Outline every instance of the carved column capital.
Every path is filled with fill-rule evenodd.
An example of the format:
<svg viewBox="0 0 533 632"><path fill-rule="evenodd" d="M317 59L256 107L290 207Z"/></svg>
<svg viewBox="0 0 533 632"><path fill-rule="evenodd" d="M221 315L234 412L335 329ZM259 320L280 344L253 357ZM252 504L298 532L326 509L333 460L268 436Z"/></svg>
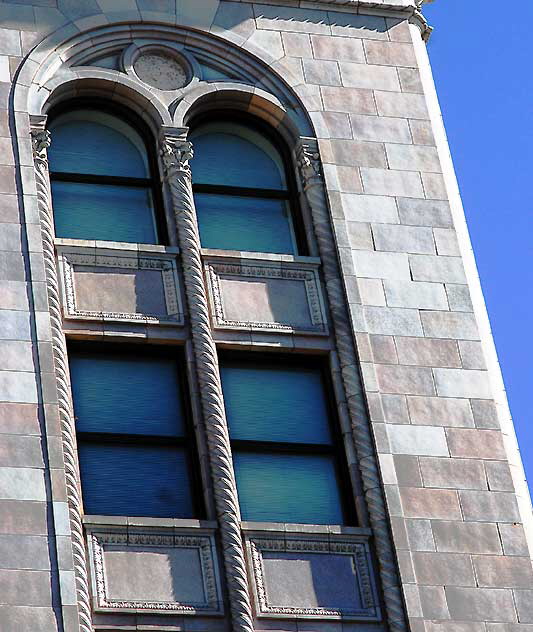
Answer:
<svg viewBox="0 0 533 632"><path fill-rule="evenodd" d="M160 136L160 147L159 152L161 159L163 170L163 176L165 180L169 180L180 172L189 176L191 175L189 162L193 157L194 153L192 143L187 140L187 136L188 128L181 128L163 127Z"/></svg>

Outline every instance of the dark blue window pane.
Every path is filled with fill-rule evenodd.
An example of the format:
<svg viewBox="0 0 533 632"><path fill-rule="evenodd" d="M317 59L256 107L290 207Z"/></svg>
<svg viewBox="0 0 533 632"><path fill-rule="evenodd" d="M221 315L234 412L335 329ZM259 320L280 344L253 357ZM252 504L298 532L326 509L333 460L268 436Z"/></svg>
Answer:
<svg viewBox="0 0 533 632"><path fill-rule="evenodd" d="M275 454L270 455L243 452L234 454L234 463L242 520L318 524L342 524L343 518L333 459L328 456Z"/></svg>
<svg viewBox="0 0 533 632"><path fill-rule="evenodd" d="M149 189L95 184L88 184L54 181L52 185L53 204L56 236L71 238L128 242L135 243L157 243L154 215L151 193Z"/></svg>
<svg viewBox="0 0 533 632"><path fill-rule="evenodd" d="M79 446L79 457L85 514L189 518L194 515L186 455L184 449L161 446L154 447L146 446L86 443L81 442Z"/></svg>
<svg viewBox="0 0 533 632"><path fill-rule="evenodd" d="M194 146L194 157L191 164L194 183L271 189L286 189L283 164L277 151L270 142L260 135L242 126L221 124L206 126L205 133L201 130L191 136Z"/></svg>
<svg viewBox="0 0 533 632"><path fill-rule="evenodd" d="M278 200L196 193L195 199L201 242L204 248L235 250L271 253L295 254L287 202Z"/></svg>
<svg viewBox="0 0 533 632"><path fill-rule="evenodd" d="M228 366L222 365L221 376L227 417L232 439L264 441L327 444L331 443L327 409L320 370L295 368Z"/></svg>
<svg viewBox="0 0 533 632"><path fill-rule="evenodd" d="M78 353L70 356L70 367L75 416L78 432L95 432L168 436L180 436L184 434L184 424L176 364L172 360L164 358L136 358L129 356Z"/></svg>
<svg viewBox="0 0 533 632"><path fill-rule="evenodd" d="M131 128L114 117L101 113L79 111L59 118L51 127L51 136L52 140L48 155L51 171L85 174L136 177L150 177L144 144L139 135Z"/></svg>

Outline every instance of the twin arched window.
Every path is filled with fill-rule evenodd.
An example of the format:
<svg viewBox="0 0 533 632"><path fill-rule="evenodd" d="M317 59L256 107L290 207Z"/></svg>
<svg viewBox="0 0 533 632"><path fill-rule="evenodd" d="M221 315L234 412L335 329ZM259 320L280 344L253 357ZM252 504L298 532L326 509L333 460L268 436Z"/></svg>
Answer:
<svg viewBox="0 0 533 632"><path fill-rule="evenodd" d="M165 241L165 231L158 212L160 194L154 157L148 147L142 123L106 110L75 109L56 115L51 124L52 142L49 153L56 237L140 243L161 243ZM295 223L293 187L286 166L288 162L266 130L230 118L201 123L193 129L190 137L194 145L195 156L191 163L196 206L202 246L206 248L286 254L298 254L304 250L298 227Z"/></svg>

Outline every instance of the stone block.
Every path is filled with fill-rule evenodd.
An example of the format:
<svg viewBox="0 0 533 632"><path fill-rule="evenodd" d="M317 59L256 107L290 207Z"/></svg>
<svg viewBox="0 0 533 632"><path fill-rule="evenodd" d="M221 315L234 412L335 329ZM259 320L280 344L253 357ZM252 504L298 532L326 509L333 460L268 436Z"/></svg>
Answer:
<svg viewBox="0 0 533 632"><path fill-rule="evenodd" d="M469 522L444 521L432 521L432 527L437 551L478 554L492 554L496 555L501 554L502 550L497 528L496 524Z"/></svg>
<svg viewBox="0 0 533 632"><path fill-rule="evenodd" d="M420 120L410 120L409 125L412 138L412 142L416 145L433 146L435 145L435 141L430 121Z"/></svg>
<svg viewBox="0 0 533 632"><path fill-rule="evenodd" d="M358 250L352 253L353 262L356 275L360 277L372 278L391 279L406 280L410 278L408 259L406 254L400 253L379 252Z"/></svg>
<svg viewBox="0 0 533 632"><path fill-rule="evenodd" d="M19 632L23 630L30 632L58 632L58 622L54 610L50 607L43 607L0 605L0 619L2 622L2 632Z"/></svg>
<svg viewBox="0 0 533 632"><path fill-rule="evenodd" d="M459 350L461 357L463 368L468 369L486 370L487 367L485 361L481 343L476 341L459 341Z"/></svg>
<svg viewBox="0 0 533 632"><path fill-rule="evenodd" d="M329 61L317 59L304 59L303 61L304 75L307 83L328 86L340 86L341 84L339 69L338 65L336 61Z"/></svg>
<svg viewBox="0 0 533 632"><path fill-rule="evenodd" d="M485 466L489 488L491 491L514 491L514 485L509 465L505 459L505 452L501 461L489 461L485 462ZM502 439L501 435L498 439L498 444L503 450ZM482 430L478 432L495 432L497 431Z"/></svg>
<svg viewBox="0 0 533 632"><path fill-rule="evenodd" d="M388 17L386 19L388 36L391 41L406 42L413 42L408 20L404 18L396 18Z"/></svg>
<svg viewBox="0 0 533 632"><path fill-rule="evenodd" d="M31 371L35 369L34 365L32 347L31 342L15 340L0 340L0 356L2 359L2 370Z"/></svg>
<svg viewBox="0 0 533 632"><path fill-rule="evenodd" d="M443 176L437 173L421 173L425 193L425 197L429 200L447 200L448 195Z"/></svg>
<svg viewBox="0 0 533 632"><path fill-rule="evenodd" d="M447 256L460 256L460 251L456 233L454 229L438 228L434 228L435 243L436 243L438 255Z"/></svg>
<svg viewBox="0 0 533 632"><path fill-rule="evenodd" d="M363 191L359 169L354 167L339 165L341 166L337 166L337 175L339 186L339 190L343 193L362 193Z"/></svg>
<svg viewBox="0 0 533 632"><path fill-rule="evenodd" d="M497 410L493 401L483 400L472 400L471 405L475 426L478 428L495 429L499 429L500 427Z"/></svg>
<svg viewBox="0 0 533 632"><path fill-rule="evenodd" d="M509 524L499 524L498 527L503 548L504 555L509 556L529 556L529 551L523 526L521 524L511 523Z"/></svg>
<svg viewBox="0 0 533 632"><path fill-rule="evenodd" d="M321 115L323 125L327 133L327 137L333 139L352 139L352 132L350 124L349 116L347 113L337 112L323 112ZM322 160L325 161L329 156L322 155ZM332 159L335 155L333 151L331 151ZM357 176L359 178L358 173Z"/></svg>
<svg viewBox="0 0 533 632"><path fill-rule="evenodd" d="M40 429L37 404L25 404L8 402L0 403L0 434L40 435Z"/></svg>
<svg viewBox="0 0 533 632"><path fill-rule="evenodd" d="M533 573L531 561L529 557L512 557L480 555L474 555L472 559L478 585L482 587L513 588L530 588L533 584Z"/></svg>
<svg viewBox="0 0 533 632"><path fill-rule="evenodd" d="M424 617L428 619L448 619L450 615L447 606L445 594L443 586L419 586L420 600Z"/></svg>
<svg viewBox="0 0 533 632"><path fill-rule="evenodd" d="M4 281L26 281L26 273L23 259L21 254L17 252L0 252L0 277Z"/></svg>
<svg viewBox="0 0 533 632"><path fill-rule="evenodd" d="M396 342L398 357L400 364L436 367L460 367L461 363L456 342L450 340L397 337Z"/></svg>
<svg viewBox="0 0 533 632"><path fill-rule="evenodd" d="M365 320L367 333L390 335L398 335L423 336L418 310L391 308L376 306L363 306L363 313Z"/></svg>
<svg viewBox="0 0 533 632"><path fill-rule="evenodd" d="M350 88L371 89L395 92L400 93L400 86L397 73L394 68L390 68L385 66L371 65L360 63L345 62L341 61L339 64L343 87Z"/></svg>
<svg viewBox="0 0 533 632"><path fill-rule="evenodd" d="M389 393L423 395L435 395L435 389L431 373L431 369L423 367L414 367L390 365L375 365L378 384L380 392Z"/></svg>
<svg viewBox="0 0 533 632"><path fill-rule="evenodd" d="M457 554L437 552L413 552L413 561L417 582L424 585L439 585L474 586L476 585L471 563L470 556L463 554Z"/></svg>
<svg viewBox="0 0 533 632"><path fill-rule="evenodd" d="M0 501L0 510L2 517L0 524L0 533L11 535L45 535L48 533L47 520L47 510L46 503L42 502L27 502L24 500L6 500L4 499Z"/></svg>
<svg viewBox="0 0 533 632"><path fill-rule="evenodd" d="M431 397L425 397L409 396L407 399L411 421L414 424L445 426L456 427L474 427L474 422L472 412L468 400L464 399L450 399Z"/></svg>
<svg viewBox="0 0 533 632"><path fill-rule="evenodd" d="M423 197L423 190L419 173L404 171L390 170L375 168L361 168L361 176L363 184L363 189L366 194L377 195L387 195L405 197Z"/></svg>
<svg viewBox="0 0 533 632"><path fill-rule="evenodd" d="M479 335L476 322L473 314L469 313L455 312L448 313L440 311L426 311L421 313L421 318L425 335L429 337L474 340L479 340ZM474 395L469 396L474 398Z"/></svg>
<svg viewBox="0 0 533 632"><path fill-rule="evenodd" d="M361 303L365 305L382 306L386 305L382 281L379 279L366 279L362 278L357 280L360 295Z"/></svg>
<svg viewBox="0 0 533 632"><path fill-rule="evenodd" d="M428 120L429 116L425 100L423 95L408 93L403 93L388 91L380 91L376 89L375 96L377 111L380 116L387 116L405 118Z"/></svg>
<svg viewBox="0 0 533 632"><path fill-rule="evenodd" d="M9 570L0 569L0 592L3 602L12 605L35 606L52 606L52 593L50 572L44 571Z"/></svg>
<svg viewBox="0 0 533 632"><path fill-rule="evenodd" d="M330 140L331 155L331 159L325 158L327 162L332 162L338 165L357 167L371 167L386 168L386 162L385 155L382 144L377 143L353 140Z"/></svg>
<svg viewBox="0 0 533 632"><path fill-rule="evenodd" d="M513 591L518 614L518 619L521 624L533 623L533 590L517 590Z"/></svg>
<svg viewBox="0 0 533 632"><path fill-rule="evenodd" d="M454 283L467 283L461 258L453 257L447 257L431 255L412 255L410 258L410 263L413 280L433 282Z"/></svg>
<svg viewBox="0 0 533 632"><path fill-rule="evenodd" d="M451 428L446 431L451 455L457 457L479 459L484 459L505 460L506 456L501 433L495 430L485 430L458 428Z"/></svg>
<svg viewBox="0 0 533 632"><path fill-rule="evenodd" d="M347 222L347 229L349 245L353 249L367 250L372 251L373 249L373 243L371 230L369 223L359 222Z"/></svg>
<svg viewBox="0 0 533 632"><path fill-rule="evenodd" d="M441 456L449 456L444 429L436 427L432 427L388 424L387 428L392 454Z"/></svg>
<svg viewBox="0 0 533 632"><path fill-rule="evenodd" d="M462 520L462 515L457 494L454 490L449 490L418 488L406 488L400 488L400 494L405 518L423 518L435 520Z"/></svg>
<svg viewBox="0 0 533 632"><path fill-rule="evenodd" d="M373 226L374 243L377 250L411 253L435 253L435 245L431 228L427 227L417 227L398 225L386 225L380 224Z"/></svg>
<svg viewBox="0 0 533 632"><path fill-rule="evenodd" d="M445 488L456 489L487 489L487 483L484 469L481 461L459 459L455 458L450 459L422 457L420 460L420 466L425 487Z"/></svg>
<svg viewBox="0 0 533 632"><path fill-rule="evenodd" d="M503 589L488 589L465 587L446 586L445 589L448 606L451 618L466 621L475 621L512 622L517 620L511 590Z"/></svg>
<svg viewBox="0 0 533 632"><path fill-rule="evenodd" d="M381 394L381 399L383 410L385 420L390 423L397 424L410 424L406 399L405 395L393 394Z"/></svg>
<svg viewBox="0 0 533 632"><path fill-rule="evenodd" d="M405 225L424 226L451 227L453 222L449 205L447 201L417 199L401 198L397 200L400 222Z"/></svg>
<svg viewBox="0 0 533 632"><path fill-rule="evenodd" d="M0 339L5 340L12 340L27 341L31 340L30 321L29 314L24 311L19 311L8 309L2 309L0 312ZM19 286L17 286L16 290L18 295ZM4 300L4 296L2 296L2 300Z"/></svg>
<svg viewBox="0 0 533 632"><path fill-rule="evenodd" d="M396 484L402 487L423 487L422 482L419 465L418 461L419 461L418 457L408 454L393 454L395 455L390 455L394 465L394 469L396 477ZM391 443L391 448L395 453L395 451L391 437L389 435L389 439Z"/></svg>
<svg viewBox="0 0 533 632"><path fill-rule="evenodd" d="M284 32L281 35L284 49L286 56L293 57L302 57L309 58L313 57L313 53L309 34L304 33ZM330 40L327 36L323 39Z"/></svg>
<svg viewBox="0 0 533 632"><path fill-rule="evenodd" d="M403 67L416 68L417 64L415 55L413 45L409 43L389 42L370 40L365 40L364 45L367 62L371 64L399 67Z"/></svg>
<svg viewBox="0 0 533 632"><path fill-rule="evenodd" d="M324 109L339 112L346 112L356 114L365 114L376 115L376 107L371 90L345 87L335 87L325 86L320 89L322 96ZM320 109L320 103L317 108L310 109Z"/></svg>
<svg viewBox="0 0 533 632"><path fill-rule="evenodd" d="M367 15L356 15L352 13L341 13L332 11L328 12L332 35L353 38L388 40L388 27L384 18L379 16Z"/></svg>
<svg viewBox="0 0 533 632"><path fill-rule="evenodd" d="M492 394L487 371L480 371L456 369L436 368L433 371L438 395L444 397L491 399Z"/></svg>
<svg viewBox="0 0 533 632"><path fill-rule="evenodd" d="M405 119L369 116L361 115L352 115L350 118L354 137L356 139L376 142L407 143L411 143L411 136L408 123Z"/></svg>
<svg viewBox="0 0 533 632"><path fill-rule="evenodd" d="M4 467L0 469L0 499L13 500L34 500L41 501L46 500L46 496L43 471L42 470L16 467Z"/></svg>
<svg viewBox="0 0 533 632"><path fill-rule="evenodd" d="M343 209L347 220L362 222L373 222L399 224L398 213L394 198L382 196L349 194L344 194L341 196Z"/></svg>
<svg viewBox="0 0 533 632"><path fill-rule="evenodd" d="M463 312L473 312L473 306L471 300L469 289L467 285L445 284L445 286L449 304L452 311Z"/></svg>
<svg viewBox="0 0 533 632"><path fill-rule="evenodd" d="M486 630L485 623L477 622L464 622L447 620L449 621L425 621L425 630L428 632L485 632Z"/></svg>
<svg viewBox="0 0 533 632"><path fill-rule="evenodd" d="M22 56L21 41L21 36L19 31L14 29L0 28L0 55L17 56Z"/></svg>
<svg viewBox="0 0 533 632"><path fill-rule="evenodd" d="M520 519L515 495L511 493L486 491L460 491L459 494L461 506L465 521L479 521L502 522L519 522Z"/></svg>
<svg viewBox="0 0 533 632"><path fill-rule="evenodd" d="M361 40L348 38L341 38L319 35L312 35L311 40L313 52L316 59L355 62L365 64L365 57L362 42Z"/></svg>
<svg viewBox="0 0 533 632"><path fill-rule="evenodd" d="M386 150L389 167L393 169L408 171L415 171L432 172L441 173L441 168L439 158L435 147L419 145L390 144L386 143Z"/></svg>
<svg viewBox="0 0 533 632"><path fill-rule="evenodd" d="M398 361L393 337L380 335L370 335L369 340L372 354L371 361L378 363L390 364L397 363Z"/></svg>
<svg viewBox="0 0 533 632"><path fill-rule="evenodd" d="M402 67L397 69L402 92L422 94L424 92L420 76L419 70L415 68Z"/></svg>
<svg viewBox="0 0 533 632"><path fill-rule="evenodd" d="M40 437L34 436L12 435L7 434L2 436L0 444L0 467L19 467L40 468L44 466L41 442Z"/></svg>
<svg viewBox="0 0 533 632"><path fill-rule="evenodd" d="M431 523L431 520L421 519L406 519L405 523L409 545L412 551L434 551L436 550Z"/></svg>
<svg viewBox="0 0 533 632"><path fill-rule="evenodd" d="M218 6L213 22L212 32L217 32L218 28L229 31L244 38L249 37L255 29L254 16L252 6L244 3L230 3L222 2ZM159 8L174 14L175 7L171 0L163 0L164 5ZM139 0L137 0L139 7L146 10L154 10L154 2L151 0L143 0L144 7L139 6ZM164 6L168 2L168 6Z"/></svg>
<svg viewBox="0 0 533 632"><path fill-rule="evenodd" d="M51 566L48 540L47 536L14 535L0 535L0 569L41 570L49 570Z"/></svg>
<svg viewBox="0 0 533 632"><path fill-rule="evenodd" d="M0 401L7 402L30 403L37 403L38 399L36 379L35 374L15 371L0 371Z"/></svg>
<svg viewBox="0 0 533 632"><path fill-rule="evenodd" d="M399 307L432 310L448 310L448 302L443 284L394 280L385 280L384 287L387 304L391 307Z"/></svg>
<svg viewBox="0 0 533 632"><path fill-rule="evenodd" d="M286 31L310 33L329 34L330 29L327 19L327 13L319 10L305 9L301 9L293 7L286 7L262 5L253 5L256 19L257 28L278 31Z"/></svg>

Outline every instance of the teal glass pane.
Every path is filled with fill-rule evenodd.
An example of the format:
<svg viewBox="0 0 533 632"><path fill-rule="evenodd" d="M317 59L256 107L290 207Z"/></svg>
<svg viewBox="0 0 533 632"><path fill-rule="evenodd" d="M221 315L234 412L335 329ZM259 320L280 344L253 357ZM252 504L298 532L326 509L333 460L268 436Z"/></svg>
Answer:
<svg viewBox="0 0 533 632"><path fill-rule="evenodd" d="M288 207L286 201L278 200L196 193L195 200L201 243L204 248L235 250L271 253L296 254L292 237Z"/></svg>
<svg viewBox="0 0 533 632"><path fill-rule="evenodd" d="M219 126L206 126L206 132L199 131L191 136L194 148L194 157L191 162L193 183L256 188L262 188L282 190L286 188L282 161L277 151L268 140L244 127L220 124ZM228 131L215 131L217 128Z"/></svg>
<svg viewBox="0 0 533 632"><path fill-rule="evenodd" d="M69 358L74 408L77 431L82 432L137 434L168 436L181 436L185 433L176 362L170 359L162 358L146 358L143 354L139 357L98 353L72 353Z"/></svg>
<svg viewBox="0 0 533 632"><path fill-rule="evenodd" d="M221 375L226 413L232 439L246 440L322 444L331 444L331 437L328 420L328 413L320 370L298 368L233 366L221 365Z"/></svg>
<svg viewBox="0 0 533 632"><path fill-rule="evenodd" d="M75 112L60 118L51 127L51 143L48 153L50 170L71 173L148 178L149 174L148 163L144 144L140 137L132 128L115 118L106 114L94 112Z"/></svg>
<svg viewBox="0 0 533 632"><path fill-rule="evenodd" d="M243 520L316 524L342 524L343 520L340 497L336 479L333 457L312 455L262 454L241 452L234 454L234 465L241 512Z"/></svg>
<svg viewBox="0 0 533 632"><path fill-rule="evenodd" d="M186 454L184 449L176 447L86 443L81 442L78 447L84 506L85 514L135 516L189 518L194 516Z"/></svg>
<svg viewBox="0 0 533 632"><path fill-rule="evenodd" d="M137 188L121 186L64 182L54 181L52 185L52 193L56 236L70 238L138 243L157 243L151 191L146 188Z"/></svg>

